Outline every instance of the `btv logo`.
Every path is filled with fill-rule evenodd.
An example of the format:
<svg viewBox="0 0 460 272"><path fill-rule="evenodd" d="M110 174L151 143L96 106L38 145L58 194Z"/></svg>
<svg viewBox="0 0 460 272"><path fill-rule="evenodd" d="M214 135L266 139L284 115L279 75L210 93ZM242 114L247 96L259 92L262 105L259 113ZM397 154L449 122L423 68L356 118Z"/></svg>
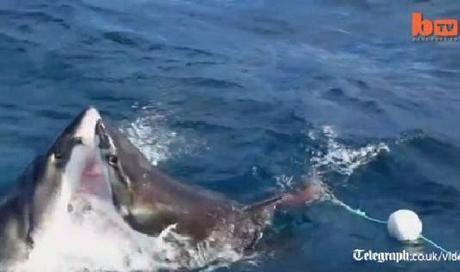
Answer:
<svg viewBox="0 0 460 272"><path fill-rule="evenodd" d="M459 21L456 19L440 19L434 20L424 19L422 13L418 12L414 12L412 15L412 34L413 38L422 38L422 40L425 38L429 38L434 36L434 38L439 40L448 39L456 40L459 33Z"/></svg>

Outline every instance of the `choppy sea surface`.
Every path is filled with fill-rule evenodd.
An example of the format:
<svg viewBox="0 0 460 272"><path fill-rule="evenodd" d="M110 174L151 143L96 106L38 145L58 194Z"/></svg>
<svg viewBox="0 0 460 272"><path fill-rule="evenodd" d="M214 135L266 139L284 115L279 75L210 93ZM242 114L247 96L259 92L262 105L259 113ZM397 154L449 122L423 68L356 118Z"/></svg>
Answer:
<svg viewBox="0 0 460 272"><path fill-rule="evenodd" d="M304 176L317 171L339 199L380 219L386 219L393 210L408 208L417 212L424 222L424 234L449 250L460 251L460 42L416 42L411 39L410 13L422 11L427 18L460 18L459 1L409 1L357 0L353 1L203 0L64 0L60 1L30 0L1 0L0 6L0 186L5 194L33 156L44 150L75 114L88 105L95 105L107 116L117 121L120 126L151 160L166 172L187 182L220 192L233 199L246 203L250 203L302 184ZM237 262L219 270L230 271L458 271L459 262L359 262L352 259L353 250L432 252L438 250L426 244L404 245L388 237L385 227L362 219L327 201L305 209L285 235L283 244L270 255L260 257L254 262Z"/></svg>

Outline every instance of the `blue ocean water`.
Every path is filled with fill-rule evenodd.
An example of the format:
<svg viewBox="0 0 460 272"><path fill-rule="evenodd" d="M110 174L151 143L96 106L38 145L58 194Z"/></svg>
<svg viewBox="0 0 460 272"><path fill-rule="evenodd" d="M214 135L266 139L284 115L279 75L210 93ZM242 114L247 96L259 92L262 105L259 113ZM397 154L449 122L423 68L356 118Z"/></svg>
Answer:
<svg viewBox="0 0 460 272"><path fill-rule="evenodd" d="M424 222L424 234L448 249L457 251L460 244L460 127L460 42L413 42L410 35L410 13L422 11L427 18L460 18L459 1L407 1L359 0L353 1L199 0L61 0L1 0L0 5L0 185L5 193L30 160L46 148L61 129L84 107L94 104L107 116L115 120L156 164L175 177L217 191L242 202L249 203L301 184L304 176L315 170L323 172L323 180L342 201L384 220L395 209L410 208L417 212ZM291 229L282 246L269 256L261 257L255 266L241 261L221 271L457 271L458 263L439 262L383 263L353 261L352 254L355 248L378 251L435 251L430 245L407 246L389 239L384 227L361 219L326 201L305 209L301 224Z"/></svg>

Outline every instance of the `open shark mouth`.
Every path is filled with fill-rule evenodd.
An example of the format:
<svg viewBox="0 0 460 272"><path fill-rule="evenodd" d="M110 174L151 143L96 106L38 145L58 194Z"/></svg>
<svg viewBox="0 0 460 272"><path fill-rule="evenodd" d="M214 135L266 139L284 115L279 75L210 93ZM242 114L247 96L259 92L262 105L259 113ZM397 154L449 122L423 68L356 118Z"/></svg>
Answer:
<svg viewBox="0 0 460 272"><path fill-rule="evenodd" d="M85 162L83 170L81 174L79 185L76 191L79 194L90 194L101 198L107 200L111 198L111 191L109 182L108 182L103 163L97 157L93 155L88 157Z"/></svg>
<svg viewBox="0 0 460 272"><path fill-rule="evenodd" d="M105 200L111 199L112 192L107 170L108 165L99 146L100 138L96 130L98 124L102 119L98 111L94 108L87 108L81 115L72 132L68 134L67 138L63 138L62 150L66 150L65 146L69 147L68 156L60 156L66 158L63 171L61 195L63 201L69 201L77 195L89 195L96 196Z"/></svg>

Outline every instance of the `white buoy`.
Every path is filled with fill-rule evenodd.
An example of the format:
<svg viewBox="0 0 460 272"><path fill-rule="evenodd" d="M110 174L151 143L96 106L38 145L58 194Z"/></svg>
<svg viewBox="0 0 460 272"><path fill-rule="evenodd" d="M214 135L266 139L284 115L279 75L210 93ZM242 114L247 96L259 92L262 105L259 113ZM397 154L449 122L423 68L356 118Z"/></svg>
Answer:
<svg viewBox="0 0 460 272"><path fill-rule="evenodd" d="M400 241L413 241L419 238L421 234L422 230L422 223L420 219L416 213L410 210L401 209L403 210L398 210L394 212L390 215L388 220L387 227L389 234L394 238Z"/></svg>

